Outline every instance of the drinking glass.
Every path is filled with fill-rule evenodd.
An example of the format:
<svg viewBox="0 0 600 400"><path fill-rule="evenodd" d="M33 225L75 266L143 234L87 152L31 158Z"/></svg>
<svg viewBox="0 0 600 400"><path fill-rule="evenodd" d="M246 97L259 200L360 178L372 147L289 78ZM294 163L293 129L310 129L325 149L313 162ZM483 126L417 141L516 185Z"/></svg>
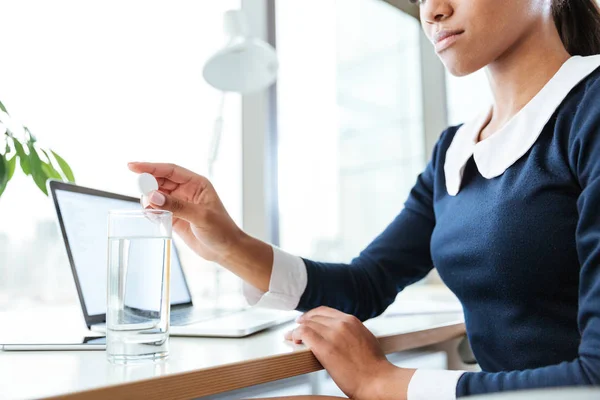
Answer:
<svg viewBox="0 0 600 400"><path fill-rule="evenodd" d="M107 349L108 360L114 363L126 363L165 359L169 352L169 323L170 301L169 295L172 230L172 212L159 210L130 210L126 211L109 211L108 240Z"/></svg>

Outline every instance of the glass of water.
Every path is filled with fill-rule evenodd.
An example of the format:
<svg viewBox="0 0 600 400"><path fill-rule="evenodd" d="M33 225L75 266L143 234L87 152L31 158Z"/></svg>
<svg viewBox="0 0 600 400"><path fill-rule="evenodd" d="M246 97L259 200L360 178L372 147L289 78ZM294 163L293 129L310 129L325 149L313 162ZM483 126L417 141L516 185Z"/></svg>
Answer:
<svg viewBox="0 0 600 400"><path fill-rule="evenodd" d="M107 352L108 360L114 363L125 363L164 359L169 353L169 323L170 301L169 295L172 228L172 212L159 210L109 211L108 237L109 243L108 255L107 332Z"/></svg>

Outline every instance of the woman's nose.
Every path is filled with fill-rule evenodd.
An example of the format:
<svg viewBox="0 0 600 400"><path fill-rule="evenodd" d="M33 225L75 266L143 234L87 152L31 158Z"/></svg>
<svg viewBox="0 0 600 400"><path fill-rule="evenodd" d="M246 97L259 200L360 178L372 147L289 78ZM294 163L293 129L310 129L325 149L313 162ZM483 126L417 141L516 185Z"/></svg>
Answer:
<svg viewBox="0 0 600 400"><path fill-rule="evenodd" d="M453 13L453 7L449 0L426 0L421 6L420 12L422 21L429 24L433 24L438 23L450 17Z"/></svg>

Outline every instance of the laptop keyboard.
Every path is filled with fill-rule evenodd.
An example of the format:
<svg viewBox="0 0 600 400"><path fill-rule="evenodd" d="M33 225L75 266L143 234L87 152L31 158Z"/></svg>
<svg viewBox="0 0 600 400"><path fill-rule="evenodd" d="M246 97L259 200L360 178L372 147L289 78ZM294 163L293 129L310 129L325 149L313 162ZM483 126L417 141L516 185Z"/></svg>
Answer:
<svg viewBox="0 0 600 400"><path fill-rule="evenodd" d="M211 319L236 312L229 310L221 310L209 309L205 310L192 307L187 307L181 309L171 310L170 319L170 324L178 326L191 324Z"/></svg>

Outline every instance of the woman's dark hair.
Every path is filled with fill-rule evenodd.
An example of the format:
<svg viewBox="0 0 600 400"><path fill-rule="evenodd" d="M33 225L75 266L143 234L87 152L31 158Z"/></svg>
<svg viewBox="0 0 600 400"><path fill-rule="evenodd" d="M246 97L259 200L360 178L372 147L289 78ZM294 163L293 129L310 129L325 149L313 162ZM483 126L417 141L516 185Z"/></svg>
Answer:
<svg viewBox="0 0 600 400"><path fill-rule="evenodd" d="M563 43L570 54L574 56L576 55L585 56L600 54L600 10L595 0L553 0L553 12L554 20Z"/></svg>

